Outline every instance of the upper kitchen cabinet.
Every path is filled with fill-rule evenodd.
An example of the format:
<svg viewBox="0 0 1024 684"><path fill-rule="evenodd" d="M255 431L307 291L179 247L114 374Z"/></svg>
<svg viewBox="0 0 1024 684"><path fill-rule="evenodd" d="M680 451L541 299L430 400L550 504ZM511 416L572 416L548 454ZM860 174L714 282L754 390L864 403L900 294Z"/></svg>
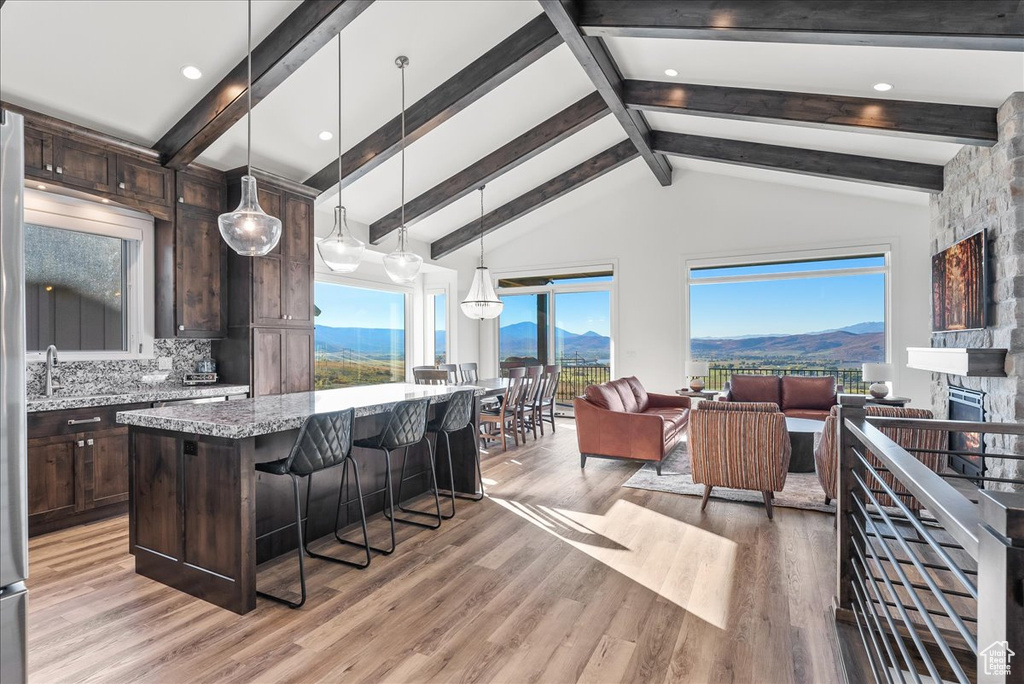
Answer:
<svg viewBox="0 0 1024 684"><path fill-rule="evenodd" d="M66 186L115 195L117 154L107 147L65 137L55 137L53 143L53 152L54 178Z"/></svg>
<svg viewBox="0 0 1024 684"><path fill-rule="evenodd" d="M54 176L53 157L53 137L51 133L45 132L26 126L24 132L25 177L47 180L51 180Z"/></svg>
<svg viewBox="0 0 1024 684"><path fill-rule="evenodd" d="M175 186L173 171L147 161L123 155L117 155L117 186L116 193L119 198L127 198L135 200L143 205L166 208L173 206Z"/></svg>

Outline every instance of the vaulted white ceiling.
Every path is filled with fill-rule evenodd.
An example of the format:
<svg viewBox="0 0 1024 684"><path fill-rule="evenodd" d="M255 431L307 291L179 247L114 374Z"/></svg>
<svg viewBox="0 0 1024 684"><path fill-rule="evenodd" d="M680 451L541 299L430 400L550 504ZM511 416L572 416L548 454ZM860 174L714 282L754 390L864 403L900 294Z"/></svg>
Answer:
<svg viewBox="0 0 1024 684"><path fill-rule="evenodd" d="M241 0L90 0L7 1L0 12L0 98L149 146L156 141L245 55L245 2ZM607 44L625 78L995 106L1024 85L1024 53L634 38L612 38ZM393 58L408 55L407 104L414 103L543 11L534 0L377 0L342 32L343 63L342 144L349 149L400 112L400 77ZM406 197L410 200L594 90L592 85L566 46L560 46L408 147ZM301 182L337 157L337 140L319 141L321 130L337 135L337 43L332 41L257 106L253 118L253 164ZM649 112L647 117L653 129L940 164L960 150L960 145L878 134ZM616 120L609 115L488 184L486 202L488 212L625 138ZM926 202L924 193L700 161L672 159L677 184L693 173L716 173L903 201ZM400 163L397 155L345 189L343 199L353 219L371 223L399 206ZM501 230L489 244L499 244L593 195L648 174L650 183L657 183L643 162L635 161ZM431 241L467 224L479 215L479 197L475 192L410 227L414 240ZM203 162L225 170L245 163L245 120L235 125L199 158ZM255 44L299 5L299 0L260 0L253 5ZM205 76L196 82L183 78L179 69L188 63L201 67ZM894 84L892 92L878 93L871 87L880 80ZM322 204L335 202L332 194L321 197Z"/></svg>

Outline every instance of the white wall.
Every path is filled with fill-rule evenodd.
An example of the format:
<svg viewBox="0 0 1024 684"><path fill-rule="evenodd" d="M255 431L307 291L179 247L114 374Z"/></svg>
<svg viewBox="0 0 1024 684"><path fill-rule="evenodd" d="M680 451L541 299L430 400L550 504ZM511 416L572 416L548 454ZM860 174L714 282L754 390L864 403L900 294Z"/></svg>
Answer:
<svg viewBox="0 0 1024 684"><path fill-rule="evenodd" d="M915 406L930 406L929 374L906 369L906 347L929 345L929 212L926 196L899 201L710 173L677 170L672 186L662 189L639 159L553 203L503 230L508 232L487 249L487 263L495 272L569 263L617 261L617 315L613 354L615 376L637 375L652 391L669 392L684 385L684 329L683 272L685 260L734 253L762 254L854 245L891 245L893 254L890 315L892 355L896 368L895 393L911 397ZM496 370L496 324L480 323L479 350L482 373ZM449 264L458 266L460 288L468 287L473 262L462 249ZM470 333L461 338L464 358L468 354ZM473 327L463 319L462 329Z"/></svg>

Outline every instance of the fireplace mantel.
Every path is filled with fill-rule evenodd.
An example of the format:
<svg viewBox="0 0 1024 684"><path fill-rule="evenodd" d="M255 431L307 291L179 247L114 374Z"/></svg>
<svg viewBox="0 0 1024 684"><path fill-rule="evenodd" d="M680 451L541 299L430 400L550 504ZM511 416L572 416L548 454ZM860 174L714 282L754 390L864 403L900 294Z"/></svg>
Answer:
<svg viewBox="0 0 1024 684"><path fill-rule="evenodd" d="M907 349L908 355L908 367L923 370L952 375L972 377L1006 377L1005 364L1006 349L988 348L929 348L912 347Z"/></svg>

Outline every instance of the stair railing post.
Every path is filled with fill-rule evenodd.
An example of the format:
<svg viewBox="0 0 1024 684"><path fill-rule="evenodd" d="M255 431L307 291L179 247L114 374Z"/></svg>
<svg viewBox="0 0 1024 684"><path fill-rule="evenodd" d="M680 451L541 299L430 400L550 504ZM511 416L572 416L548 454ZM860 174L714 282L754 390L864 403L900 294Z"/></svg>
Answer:
<svg viewBox="0 0 1024 684"><path fill-rule="evenodd" d="M978 577L978 657L977 668L979 684L1024 684L1024 492L1008 492L981 490L979 498L979 511L983 520L979 534Z"/></svg>
<svg viewBox="0 0 1024 684"><path fill-rule="evenodd" d="M836 497L837 563L837 609L851 610L853 602L853 580L854 574L853 559L855 555L854 527L850 517L856 509L853 501L857 496L864 504L864 496L852 475L856 471L866 482L866 472L854 449L860 442L846 426L846 421L863 422L866 417L866 398L861 395L843 395L839 397L839 413L836 428L838 433L835 443L839 444L839 466L837 470ZM867 451L861 447L861 452Z"/></svg>

